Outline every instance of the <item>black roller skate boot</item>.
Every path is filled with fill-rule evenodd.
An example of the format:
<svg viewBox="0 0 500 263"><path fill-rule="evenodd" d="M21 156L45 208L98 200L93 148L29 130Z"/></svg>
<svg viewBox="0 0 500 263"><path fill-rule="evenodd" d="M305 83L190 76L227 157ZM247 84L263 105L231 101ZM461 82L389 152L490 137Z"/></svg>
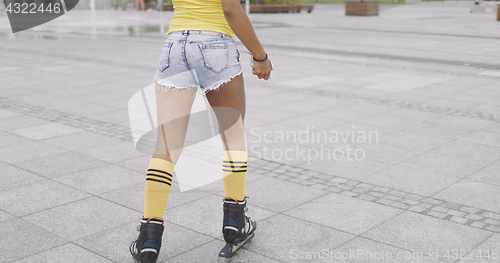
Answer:
<svg viewBox="0 0 500 263"><path fill-rule="evenodd" d="M223 203L224 216L223 223L223 228L222 230L226 244L219 254L218 263L226 263L230 261L234 255L238 254L240 249L246 245L246 243L251 241L255 234L257 223L251 218L246 216L245 213L247 211L246 202L247 196L243 201L239 201L228 198L224 198Z"/></svg>
<svg viewBox="0 0 500 263"><path fill-rule="evenodd" d="M138 228L139 234L137 240L133 241L129 249L131 253L135 263L156 263L158 258L161 246L162 238L163 230L164 232L163 220L155 219L142 219L141 224Z"/></svg>

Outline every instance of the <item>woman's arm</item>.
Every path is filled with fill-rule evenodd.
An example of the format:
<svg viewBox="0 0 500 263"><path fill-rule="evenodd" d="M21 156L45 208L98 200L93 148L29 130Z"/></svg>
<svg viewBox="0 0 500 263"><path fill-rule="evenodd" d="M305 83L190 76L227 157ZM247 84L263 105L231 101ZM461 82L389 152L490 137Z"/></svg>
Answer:
<svg viewBox="0 0 500 263"><path fill-rule="evenodd" d="M251 52L255 59L260 60L266 58L266 53L255 33L254 29L239 0L221 0L222 6L226 20L233 31L238 37L249 51ZM254 67L252 70L253 74L257 75L261 79L268 80L272 69L272 65L269 59L262 62L254 61Z"/></svg>

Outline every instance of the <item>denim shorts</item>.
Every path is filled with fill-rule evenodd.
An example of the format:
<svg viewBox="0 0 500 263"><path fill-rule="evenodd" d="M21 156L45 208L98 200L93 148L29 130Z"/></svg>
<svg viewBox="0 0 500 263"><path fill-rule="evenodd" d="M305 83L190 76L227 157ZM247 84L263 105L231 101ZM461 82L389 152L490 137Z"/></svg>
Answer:
<svg viewBox="0 0 500 263"><path fill-rule="evenodd" d="M207 31L182 31L170 33L166 38L163 45L158 63L155 77L156 87L164 92L171 89L197 88L205 93L210 90L215 90L243 72L239 59L239 54L234 39L224 34Z"/></svg>

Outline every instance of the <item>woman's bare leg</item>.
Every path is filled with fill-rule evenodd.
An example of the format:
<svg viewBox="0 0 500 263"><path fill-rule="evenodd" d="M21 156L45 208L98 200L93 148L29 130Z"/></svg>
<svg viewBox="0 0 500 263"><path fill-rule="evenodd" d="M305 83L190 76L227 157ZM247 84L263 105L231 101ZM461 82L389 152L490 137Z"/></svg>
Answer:
<svg viewBox="0 0 500 263"><path fill-rule="evenodd" d="M228 83L222 86L216 91L209 91L206 96L216 115L218 120L220 134L226 151L227 150L246 151L244 125L244 121L246 105L243 76L239 75ZM240 115L235 117L235 114Z"/></svg>
<svg viewBox="0 0 500 263"><path fill-rule="evenodd" d="M157 158L165 160L175 164L179 158L182 151L188 125L192 105L194 100L195 88L187 88L189 89L170 90L163 92L157 89L156 92L158 121L158 132L157 143L153 158Z"/></svg>
<svg viewBox="0 0 500 263"><path fill-rule="evenodd" d="M244 127L243 122L245 114L245 97L243 79L241 74L215 91L211 91L207 93L207 98L215 112L219 125L220 135L225 149L223 158L222 171L226 198L241 201L245 199L245 192L247 165L247 157Z"/></svg>
<svg viewBox="0 0 500 263"><path fill-rule="evenodd" d="M130 250L135 262L156 262L161 245L161 237L164 231L163 222L163 216L170 192L173 179L174 165L178 159L183 147L185 135L187 128L191 109L194 99L194 95L197 89L190 89L170 90L163 92L157 89L156 91L158 124L158 132L156 148L153 157L150 161L146 178L145 186L144 205L144 213L141 222L140 233L136 241L132 242Z"/></svg>

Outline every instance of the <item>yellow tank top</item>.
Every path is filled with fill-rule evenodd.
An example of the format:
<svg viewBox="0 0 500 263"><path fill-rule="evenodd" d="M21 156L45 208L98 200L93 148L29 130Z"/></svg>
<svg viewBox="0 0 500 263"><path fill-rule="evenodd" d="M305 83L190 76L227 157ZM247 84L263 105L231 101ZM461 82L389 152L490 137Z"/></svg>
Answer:
<svg viewBox="0 0 500 263"><path fill-rule="evenodd" d="M174 10L174 14L167 35L173 32L188 30L196 30L209 31L226 34L234 38L234 34L227 22L223 13L221 2L221 0L173 0Z"/></svg>

